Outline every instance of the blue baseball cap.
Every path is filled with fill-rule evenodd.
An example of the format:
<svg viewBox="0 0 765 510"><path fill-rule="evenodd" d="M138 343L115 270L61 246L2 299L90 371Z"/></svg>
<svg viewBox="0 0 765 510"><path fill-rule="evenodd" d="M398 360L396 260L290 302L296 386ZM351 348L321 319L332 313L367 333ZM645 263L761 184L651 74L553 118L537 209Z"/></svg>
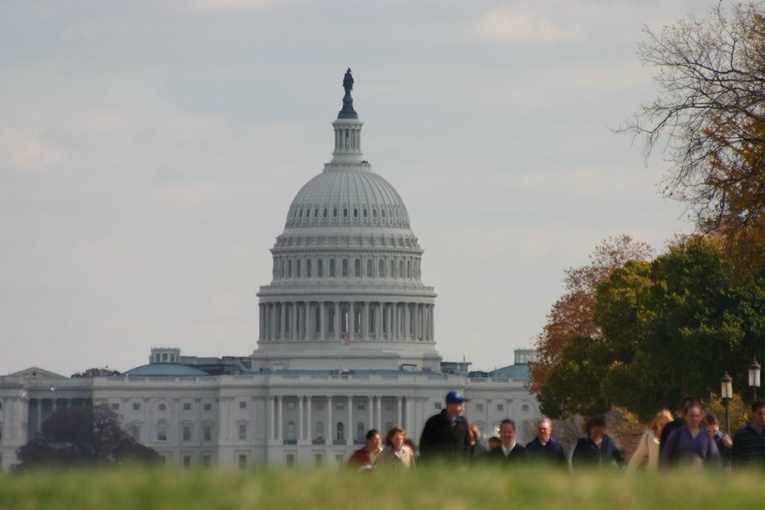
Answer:
<svg viewBox="0 0 765 510"><path fill-rule="evenodd" d="M464 396L462 392L457 390L453 390L446 394L446 403L462 403L467 400Z"/></svg>

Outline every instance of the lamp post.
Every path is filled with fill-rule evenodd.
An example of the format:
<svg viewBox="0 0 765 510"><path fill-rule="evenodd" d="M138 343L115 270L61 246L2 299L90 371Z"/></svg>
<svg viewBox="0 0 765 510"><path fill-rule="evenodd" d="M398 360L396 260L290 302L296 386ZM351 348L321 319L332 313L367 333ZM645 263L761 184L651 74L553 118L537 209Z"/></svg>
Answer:
<svg viewBox="0 0 765 510"><path fill-rule="evenodd" d="M726 416L726 433L730 434L730 427L729 404L733 396L732 387L732 379L726 371L721 379L721 397L724 401Z"/></svg>
<svg viewBox="0 0 765 510"><path fill-rule="evenodd" d="M749 364L748 369L748 383L753 389L753 398L755 402L757 399L757 389L760 385L760 378L761 366L754 357Z"/></svg>

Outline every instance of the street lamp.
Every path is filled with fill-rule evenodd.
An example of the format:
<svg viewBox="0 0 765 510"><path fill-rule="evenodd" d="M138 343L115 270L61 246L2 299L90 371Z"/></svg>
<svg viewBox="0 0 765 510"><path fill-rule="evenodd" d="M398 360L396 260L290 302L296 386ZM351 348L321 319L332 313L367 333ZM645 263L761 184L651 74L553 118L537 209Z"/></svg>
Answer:
<svg viewBox="0 0 765 510"><path fill-rule="evenodd" d="M753 389L754 402L757 400L757 389L760 385L760 376L761 366L754 357L749 364L748 369L748 383Z"/></svg>
<svg viewBox="0 0 765 510"><path fill-rule="evenodd" d="M726 433L730 434L730 426L729 405L730 401L733 397L732 386L732 379L726 371L721 379L721 397L724 402L726 414Z"/></svg>

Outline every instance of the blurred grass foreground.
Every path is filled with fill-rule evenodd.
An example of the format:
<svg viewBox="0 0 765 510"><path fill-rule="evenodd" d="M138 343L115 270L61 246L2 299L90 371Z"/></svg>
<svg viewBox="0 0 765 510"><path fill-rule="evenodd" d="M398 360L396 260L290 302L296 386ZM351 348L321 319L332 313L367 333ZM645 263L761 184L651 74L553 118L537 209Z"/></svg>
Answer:
<svg viewBox="0 0 765 510"><path fill-rule="evenodd" d="M184 471L163 469L117 468L97 470L34 471L0 475L0 508L17 510L36 509L100 509L184 510L247 509L410 509L489 510L505 508L521 509L608 510L664 509L668 510L709 508L715 510L759 508L763 505L763 474L708 471L627 474L622 472L594 471L572 473L538 469L499 469L486 466L468 469L421 469L409 473L387 472L359 473L327 469L263 470L240 471L217 469Z"/></svg>

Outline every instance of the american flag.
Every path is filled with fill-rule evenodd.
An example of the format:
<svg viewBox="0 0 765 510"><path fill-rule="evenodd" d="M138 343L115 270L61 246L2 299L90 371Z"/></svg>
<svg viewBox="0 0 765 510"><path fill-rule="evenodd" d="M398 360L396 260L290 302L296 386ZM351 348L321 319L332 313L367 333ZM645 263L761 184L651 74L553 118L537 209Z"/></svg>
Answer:
<svg viewBox="0 0 765 510"><path fill-rule="evenodd" d="M350 340L347 334L343 334L340 341L342 345L350 345Z"/></svg>

